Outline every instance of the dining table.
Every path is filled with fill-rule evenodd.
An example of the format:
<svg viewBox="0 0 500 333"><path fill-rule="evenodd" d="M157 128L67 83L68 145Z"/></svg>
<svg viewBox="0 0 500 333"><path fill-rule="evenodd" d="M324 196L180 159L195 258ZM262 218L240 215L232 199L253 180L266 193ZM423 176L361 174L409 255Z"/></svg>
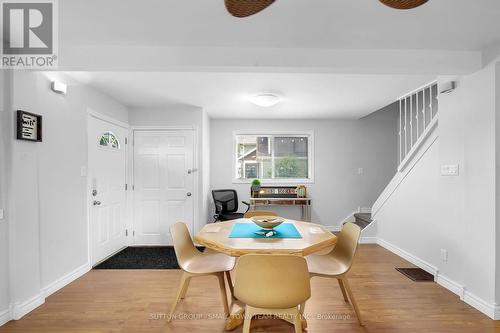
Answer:
<svg viewBox="0 0 500 333"><path fill-rule="evenodd" d="M335 245L338 239L335 235L322 225L301 221L285 219L282 226L288 226L293 225L295 234L289 236L285 233L269 237L259 235L251 236L243 234L239 236L235 231L236 227L246 229L252 229L254 224L251 219L243 218L239 219L205 225L194 238L195 242L211 250L235 257L239 257L248 254L280 254L295 255L304 257L316 253L328 253ZM245 304L238 300L233 295L231 307L231 315L227 318L225 326L225 331L230 331L243 324ZM307 327L307 322L304 318L301 323L304 329Z"/></svg>

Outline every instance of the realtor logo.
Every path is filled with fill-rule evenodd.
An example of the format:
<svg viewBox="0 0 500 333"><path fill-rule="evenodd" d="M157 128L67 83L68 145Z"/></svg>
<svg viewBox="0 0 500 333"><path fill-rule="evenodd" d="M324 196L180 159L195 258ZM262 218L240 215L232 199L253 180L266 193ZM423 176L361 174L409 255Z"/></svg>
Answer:
<svg viewBox="0 0 500 333"><path fill-rule="evenodd" d="M1 6L1 12L0 16L2 20L1 29L2 42L1 45L1 67L6 68L23 68L36 69L53 68L57 66L57 24L56 0L32 0L28 2L9 0L0 0Z"/></svg>

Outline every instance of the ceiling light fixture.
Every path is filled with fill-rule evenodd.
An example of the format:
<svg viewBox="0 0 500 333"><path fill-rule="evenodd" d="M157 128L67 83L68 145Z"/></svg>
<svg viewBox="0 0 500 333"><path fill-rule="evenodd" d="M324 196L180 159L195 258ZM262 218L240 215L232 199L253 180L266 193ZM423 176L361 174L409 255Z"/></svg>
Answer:
<svg viewBox="0 0 500 333"><path fill-rule="evenodd" d="M263 94L258 94L251 97L250 101L254 104L261 107L271 107L279 103L281 100L280 96L270 93L261 93Z"/></svg>

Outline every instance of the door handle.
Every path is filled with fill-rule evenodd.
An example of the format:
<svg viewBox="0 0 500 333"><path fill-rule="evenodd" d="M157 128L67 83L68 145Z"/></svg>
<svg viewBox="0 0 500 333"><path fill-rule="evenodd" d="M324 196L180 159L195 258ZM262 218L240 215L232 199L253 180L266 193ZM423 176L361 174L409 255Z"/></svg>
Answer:
<svg viewBox="0 0 500 333"><path fill-rule="evenodd" d="M100 206L101 204L101 202L96 200L93 202L94 207L95 206Z"/></svg>
<svg viewBox="0 0 500 333"><path fill-rule="evenodd" d="M192 193L191 192L187 192L186 196L187 195L189 197L193 196L192 195Z"/></svg>

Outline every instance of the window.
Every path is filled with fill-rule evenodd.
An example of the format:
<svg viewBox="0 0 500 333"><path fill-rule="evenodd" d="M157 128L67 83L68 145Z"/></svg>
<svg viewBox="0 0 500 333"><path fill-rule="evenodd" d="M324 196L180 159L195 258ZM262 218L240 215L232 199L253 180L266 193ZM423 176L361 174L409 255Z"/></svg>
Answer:
<svg viewBox="0 0 500 333"><path fill-rule="evenodd" d="M106 132L100 137L99 144L101 146L116 149L120 149L120 144L118 139L116 135L109 131L107 132Z"/></svg>
<svg viewBox="0 0 500 333"><path fill-rule="evenodd" d="M276 182L280 181L285 182L295 181L308 182L312 181L312 158L311 154L312 140L312 134L285 134L245 135L235 134L235 180L240 181L251 180L257 178L265 181Z"/></svg>

